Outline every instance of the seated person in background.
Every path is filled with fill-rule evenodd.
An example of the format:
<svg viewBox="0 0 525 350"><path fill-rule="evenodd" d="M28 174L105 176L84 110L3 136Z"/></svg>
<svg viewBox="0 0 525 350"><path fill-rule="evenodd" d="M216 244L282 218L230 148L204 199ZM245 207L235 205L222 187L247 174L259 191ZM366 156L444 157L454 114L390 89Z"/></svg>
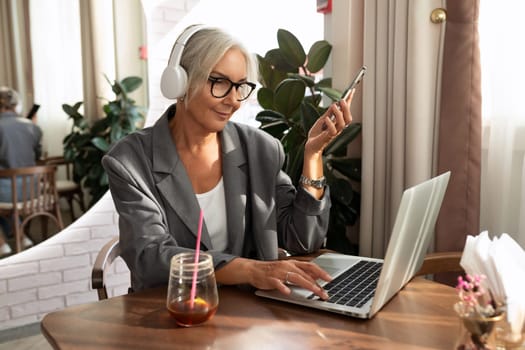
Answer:
<svg viewBox="0 0 525 350"><path fill-rule="evenodd" d="M0 169L5 169L34 166L41 155L41 144L42 132L39 126L33 123L28 119L20 117L15 110L19 102L18 92L8 87L0 87ZM10 179L0 179L0 202L12 202L11 182ZM11 253L11 247L6 243L4 235L0 231L0 256ZM11 233L10 222L6 218L0 216L0 228L5 235ZM25 236L23 238L23 245L27 247L33 244L29 238Z"/></svg>
<svg viewBox="0 0 525 350"><path fill-rule="evenodd" d="M121 254L131 271L132 289L137 290L167 284L171 256L195 249L200 209L205 214L200 248L212 254L217 282L226 285L247 284L260 289L276 289L285 294L290 293L288 282L310 290L323 298L327 298L326 292L315 282L319 279L329 280L330 276L315 264L294 260L278 260L278 246L295 253L311 253L322 247L328 226L330 203L329 188L323 185L302 184L297 189L283 169L284 153L280 141L256 128L230 121L231 116L252 93L257 79L257 61L240 42L219 29L205 27L191 34L195 28L189 27L182 35L191 35L183 49L180 63L187 73L188 82L176 100L153 126L129 135L117 143L102 160L109 177L110 190L119 215L119 223ZM307 179L321 179L323 175L322 151L351 122L350 99L334 105L311 127L305 147L303 173ZM170 84L181 84L176 78Z"/></svg>

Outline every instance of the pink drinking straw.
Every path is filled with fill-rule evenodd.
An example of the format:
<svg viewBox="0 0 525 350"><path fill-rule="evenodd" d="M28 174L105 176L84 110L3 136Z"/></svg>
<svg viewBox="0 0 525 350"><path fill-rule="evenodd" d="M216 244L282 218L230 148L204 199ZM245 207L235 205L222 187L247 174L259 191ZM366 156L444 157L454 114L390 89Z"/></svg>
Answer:
<svg viewBox="0 0 525 350"><path fill-rule="evenodd" d="M190 296L190 308L193 309L194 305L194 301L196 293L196 282L198 271L198 266L200 250L200 245L202 228L203 218L203 211L201 208L200 212L199 223L198 228L196 246L195 251L195 268L193 273L191 293Z"/></svg>

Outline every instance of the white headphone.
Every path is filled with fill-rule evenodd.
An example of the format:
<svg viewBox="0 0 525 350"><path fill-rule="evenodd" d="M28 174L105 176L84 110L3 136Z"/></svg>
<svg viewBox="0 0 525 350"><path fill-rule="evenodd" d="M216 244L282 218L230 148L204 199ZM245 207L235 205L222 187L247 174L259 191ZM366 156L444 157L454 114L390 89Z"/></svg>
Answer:
<svg viewBox="0 0 525 350"><path fill-rule="evenodd" d="M187 73L183 67L180 64L181 57L185 46L189 39L197 32L207 27L204 25L195 25L186 29L179 37L176 41L172 49L168 63L162 74L161 81L161 91L164 96L169 99L176 99L185 95L187 89L188 77Z"/></svg>

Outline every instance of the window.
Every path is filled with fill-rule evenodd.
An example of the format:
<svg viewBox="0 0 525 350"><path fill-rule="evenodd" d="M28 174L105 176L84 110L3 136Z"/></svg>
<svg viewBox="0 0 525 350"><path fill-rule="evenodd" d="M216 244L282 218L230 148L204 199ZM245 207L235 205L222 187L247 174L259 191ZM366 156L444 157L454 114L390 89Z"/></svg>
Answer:
<svg viewBox="0 0 525 350"><path fill-rule="evenodd" d="M43 151L52 155L63 154L62 137L55 136L68 134L72 124L66 122L67 116L63 111L61 106L68 101L72 103L83 100L82 64L81 53L79 6L77 1L63 0L50 0L46 1L30 0L30 11L31 35L35 102L41 105L38 115L38 123L42 128L44 137L43 144Z"/></svg>

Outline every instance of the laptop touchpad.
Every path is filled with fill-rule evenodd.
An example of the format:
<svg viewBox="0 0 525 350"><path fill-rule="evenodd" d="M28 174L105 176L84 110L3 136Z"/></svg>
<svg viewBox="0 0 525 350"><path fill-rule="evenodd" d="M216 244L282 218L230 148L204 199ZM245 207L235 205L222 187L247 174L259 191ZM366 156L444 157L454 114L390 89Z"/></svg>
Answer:
<svg viewBox="0 0 525 350"><path fill-rule="evenodd" d="M358 257L340 254L324 253L312 261L323 269L333 277L338 275L341 272L347 269L351 266L358 262L361 259Z"/></svg>

